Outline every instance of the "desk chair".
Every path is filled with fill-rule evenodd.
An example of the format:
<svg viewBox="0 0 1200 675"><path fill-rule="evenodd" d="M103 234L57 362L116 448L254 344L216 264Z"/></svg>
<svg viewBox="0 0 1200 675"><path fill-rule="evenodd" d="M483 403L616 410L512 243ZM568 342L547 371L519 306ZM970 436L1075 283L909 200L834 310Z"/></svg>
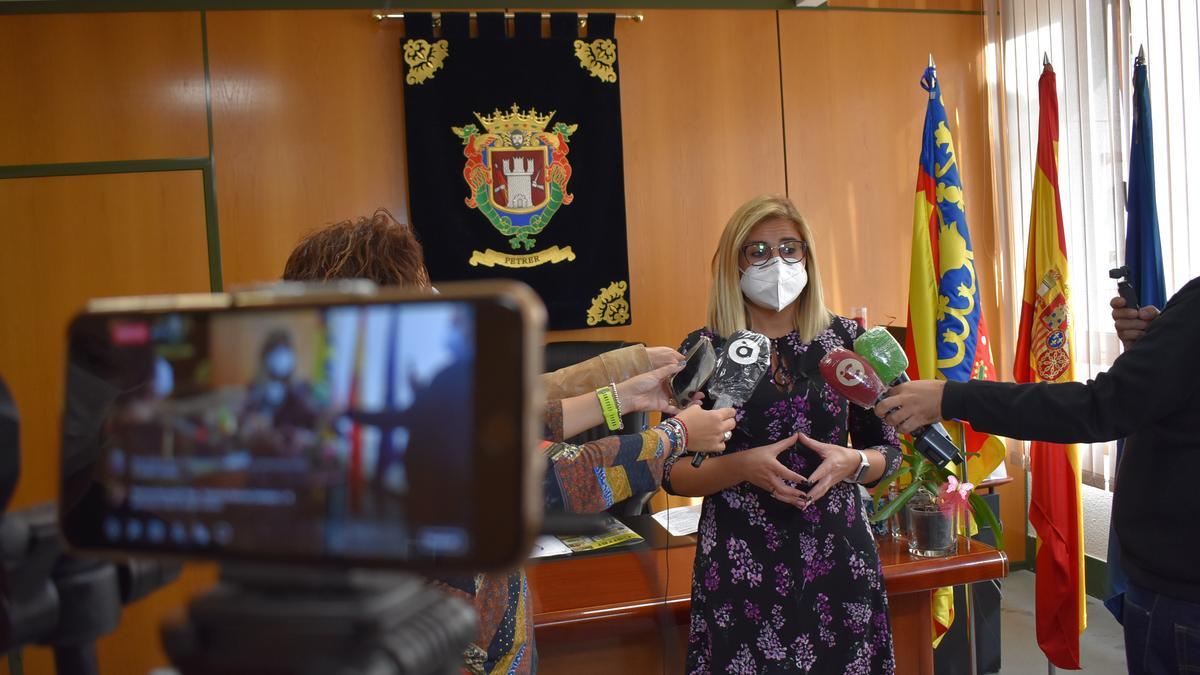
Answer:
<svg viewBox="0 0 1200 675"><path fill-rule="evenodd" d="M605 352L639 343L616 341L561 341L547 343L545 351L545 372L552 372L566 366L581 362ZM634 494L609 508L609 512L615 515L639 515L644 512L654 492L645 492ZM623 415L624 431L619 433L635 433L647 426L648 415L644 412L630 412ZM565 440L569 443L581 444L602 438L617 432L611 432L602 424Z"/></svg>

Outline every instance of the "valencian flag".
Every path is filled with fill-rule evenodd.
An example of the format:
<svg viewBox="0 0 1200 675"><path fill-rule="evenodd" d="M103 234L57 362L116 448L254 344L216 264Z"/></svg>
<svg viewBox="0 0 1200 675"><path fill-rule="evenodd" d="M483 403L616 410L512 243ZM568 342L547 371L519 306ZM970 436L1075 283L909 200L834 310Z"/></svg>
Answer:
<svg viewBox="0 0 1200 675"><path fill-rule="evenodd" d="M906 344L905 348L910 364L908 374L913 379L941 379L946 380L993 379L995 373L984 321L960 173L935 68L931 65L925 71L920 85L929 93L916 188ZM1003 461L1005 450L1003 442L994 436L977 432L965 423L945 423L968 453L967 478L977 485ZM934 594L934 622L935 646L954 619L952 589L944 587Z"/></svg>
<svg viewBox="0 0 1200 675"><path fill-rule="evenodd" d="M1135 64L1133 82L1133 118L1127 205L1127 228L1125 242L1125 263L1129 271L1128 279L1137 293L1140 305L1161 308L1167 301L1156 205L1152 121L1147 68L1143 55L1139 55ZM1108 572L1113 595L1105 600L1105 605L1119 622L1123 622L1123 598L1127 585L1127 578L1122 567L1117 533L1110 526L1108 548ZM1121 460L1123 442L1118 441L1117 465Z"/></svg>
<svg viewBox="0 0 1200 675"><path fill-rule="evenodd" d="M1055 73L1047 63L1039 81L1040 116L1021 317L1013 375L1017 382L1069 382L1074 380L1072 327L1070 322L1068 267L1057 170L1058 108ZM1083 563L1083 538L1080 497L1081 478L1078 446L1034 441L1030 445L1032 483L1029 518L1037 533L1035 608L1037 641L1050 662L1059 668L1080 669L1079 637L1086 626Z"/></svg>
<svg viewBox="0 0 1200 675"><path fill-rule="evenodd" d="M433 282L508 277L528 283L540 294L548 309L552 330L627 324L631 322L617 53L613 14L588 14L586 38L578 35L579 17L571 12L551 15L551 36L543 39L541 13L516 13L510 38L503 13L480 13L477 19L478 37L470 38L468 13L441 13L440 31L435 33L431 14L406 12L402 46L410 207L413 224L423 243L426 262Z"/></svg>

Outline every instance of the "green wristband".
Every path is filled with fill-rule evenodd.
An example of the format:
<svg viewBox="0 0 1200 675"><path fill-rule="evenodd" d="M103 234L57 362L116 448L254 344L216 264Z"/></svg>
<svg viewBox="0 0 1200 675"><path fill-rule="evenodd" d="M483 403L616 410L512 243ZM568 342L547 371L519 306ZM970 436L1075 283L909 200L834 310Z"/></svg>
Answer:
<svg viewBox="0 0 1200 675"><path fill-rule="evenodd" d="M607 428L612 431L618 431L623 429L623 423L618 405L612 389L608 386L604 386L596 390L596 394L600 403L601 409Z"/></svg>

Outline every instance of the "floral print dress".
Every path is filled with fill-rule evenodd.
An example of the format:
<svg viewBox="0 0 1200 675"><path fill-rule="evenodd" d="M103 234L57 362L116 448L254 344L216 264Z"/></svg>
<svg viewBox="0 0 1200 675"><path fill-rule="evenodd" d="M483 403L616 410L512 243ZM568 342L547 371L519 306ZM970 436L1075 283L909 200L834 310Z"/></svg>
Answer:
<svg viewBox="0 0 1200 675"><path fill-rule="evenodd" d="M741 483L704 498L693 573L687 673L821 673L874 674L895 672L886 596L876 547L857 485L840 482L805 510L773 499L769 493L749 483ZM897 435L871 412L849 403L822 380L818 366L821 357L835 347L850 348L861 329L850 320L833 316L832 325L807 344L795 332L772 340L772 368L737 414L737 428L727 446L727 454L769 444L800 431L819 441L882 452L886 459L885 475L897 469L901 462ZM820 465L820 456L799 444L778 456L783 465L806 477ZM705 329L691 333L680 350L685 351L701 334L709 337L720 353L724 341ZM662 485L671 492L670 475L676 461L691 461L687 455L667 461Z"/></svg>

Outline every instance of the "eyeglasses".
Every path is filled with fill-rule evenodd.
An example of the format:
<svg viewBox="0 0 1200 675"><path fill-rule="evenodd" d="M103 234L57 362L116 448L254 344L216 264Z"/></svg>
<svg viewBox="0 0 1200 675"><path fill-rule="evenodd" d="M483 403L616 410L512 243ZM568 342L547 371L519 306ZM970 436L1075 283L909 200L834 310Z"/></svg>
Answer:
<svg viewBox="0 0 1200 675"><path fill-rule="evenodd" d="M758 241L745 243L741 249L742 255L749 264L756 266L765 265L772 257L774 252L778 252L779 256L785 263L794 264L805 260L808 247L807 243L801 240L793 239L787 239L773 247L764 242Z"/></svg>

